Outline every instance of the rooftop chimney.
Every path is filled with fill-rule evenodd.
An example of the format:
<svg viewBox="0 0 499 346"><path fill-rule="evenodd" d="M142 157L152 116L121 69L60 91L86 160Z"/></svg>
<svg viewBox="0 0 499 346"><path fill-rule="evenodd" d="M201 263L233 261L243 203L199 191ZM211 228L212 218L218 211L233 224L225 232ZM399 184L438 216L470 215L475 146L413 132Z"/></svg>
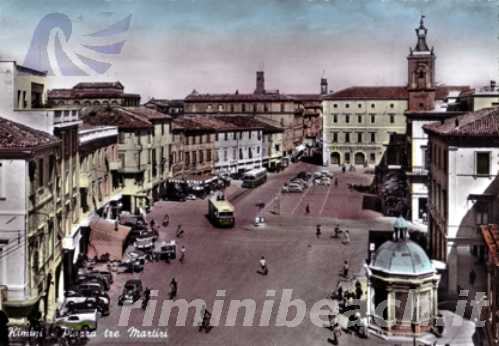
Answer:
<svg viewBox="0 0 499 346"><path fill-rule="evenodd" d="M257 71L256 74L256 88L254 93L257 94L263 94L265 93L264 78L264 71Z"/></svg>

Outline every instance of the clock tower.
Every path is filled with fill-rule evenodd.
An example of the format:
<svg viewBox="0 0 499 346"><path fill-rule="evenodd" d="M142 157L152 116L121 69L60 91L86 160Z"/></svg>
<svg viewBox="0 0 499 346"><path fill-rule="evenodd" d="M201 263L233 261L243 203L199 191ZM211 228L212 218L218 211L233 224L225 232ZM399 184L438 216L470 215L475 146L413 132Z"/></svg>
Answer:
<svg viewBox="0 0 499 346"><path fill-rule="evenodd" d="M429 50L426 39L428 29L424 26L424 16L421 16L419 27L415 29L417 37L417 43L414 49L410 47L410 53L407 58L408 62L408 88L409 98L408 111L428 111L434 109L435 97L435 61L436 57L434 54L433 47Z"/></svg>

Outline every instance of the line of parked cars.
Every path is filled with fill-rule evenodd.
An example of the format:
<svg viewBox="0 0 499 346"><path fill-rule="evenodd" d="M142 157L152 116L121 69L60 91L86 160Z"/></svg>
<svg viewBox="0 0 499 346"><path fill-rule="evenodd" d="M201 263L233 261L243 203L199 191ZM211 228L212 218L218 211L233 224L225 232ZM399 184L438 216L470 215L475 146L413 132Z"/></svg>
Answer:
<svg viewBox="0 0 499 346"><path fill-rule="evenodd" d="M281 192L288 193L298 192L300 193L302 192L311 185L312 174L305 172L300 172L295 176L289 179L287 183L285 183L281 189Z"/></svg>
<svg viewBox="0 0 499 346"><path fill-rule="evenodd" d="M86 333L96 330L98 318L109 315L110 298L107 292L113 282L113 278L112 273L108 271L88 270L84 270L78 273L71 290L65 291L64 301L57 311L55 321L55 326L61 330L71 331L71 335L76 332L81 333Z"/></svg>
<svg viewBox="0 0 499 346"><path fill-rule="evenodd" d="M322 171L314 172L313 177L313 183L316 185L330 185L333 178L333 175L326 170L320 170Z"/></svg>

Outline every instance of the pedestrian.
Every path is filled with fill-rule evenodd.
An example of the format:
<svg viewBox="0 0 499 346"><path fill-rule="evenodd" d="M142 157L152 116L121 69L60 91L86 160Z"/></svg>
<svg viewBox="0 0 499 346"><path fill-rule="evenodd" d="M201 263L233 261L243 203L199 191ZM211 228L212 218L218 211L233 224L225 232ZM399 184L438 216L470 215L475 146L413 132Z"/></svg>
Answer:
<svg viewBox="0 0 499 346"><path fill-rule="evenodd" d="M361 283L357 280L355 284L355 291L356 299L361 299L363 293Z"/></svg>
<svg viewBox="0 0 499 346"><path fill-rule="evenodd" d="M336 322L336 316L335 316L333 311L331 309L331 311L328 315L328 319L329 325L328 323L328 328L332 330L334 329L334 326Z"/></svg>
<svg viewBox="0 0 499 346"><path fill-rule="evenodd" d="M171 300L175 298L176 298L177 293L178 285L175 279L176 278L172 278L171 283L170 281L170 286L169 299Z"/></svg>
<svg viewBox="0 0 499 346"><path fill-rule="evenodd" d="M348 260L346 260L344 261L343 270L343 275L346 279L348 277L349 269L349 265Z"/></svg>
<svg viewBox="0 0 499 346"><path fill-rule="evenodd" d="M476 274L474 270L472 269L469 274L469 282L471 286L473 286L475 282L476 278Z"/></svg>
<svg viewBox="0 0 499 346"><path fill-rule="evenodd" d="M180 249L181 253L179 260L181 264L182 262L183 264L185 257L185 252L186 250L184 245L182 245L181 250Z"/></svg>
<svg viewBox="0 0 499 346"><path fill-rule="evenodd" d="M334 182L334 186L337 187L338 187L338 181L337 177L335 177Z"/></svg>
<svg viewBox="0 0 499 346"><path fill-rule="evenodd" d="M144 292L144 297L142 301L142 309L145 310L147 306L148 302L150 298L150 289L148 288L146 288Z"/></svg>
<svg viewBox="0 0 499 346"><path fill-rule="evenodd" d="M307 215L310 214L310 208L309 204L307 204L305 210L305 212Z"/></svg>
<svg viewBox="0 0 499 346"><path fill-rule="evenodd" d="M182 230L182 225L179 224L177 227L176 233L176 237L179 238L181 238L183 236L184 232L183 228Z"/></svg>
<svg viewBox="0 0 499 346"><path fill-rule="evenodd" d="M211 317L211 313L207 310L205 305L203 304L201 311L201 323L199 327L199 331L200 333L203 329L207 333L208 333L212 327L211 327L210 323Z"/></svg>
<svg viewBox="0 0 499 346"><path fill-rule="evenodd" d="M341 231L340 232L340 228L339 224L336 224L335 228L334 229L334 235L333 233L332 238L339 238L339 235Z"/></svg>
<svg viewBox="0 0 499 346"><path fill-rule="evenodd" d="M350 237L349 230L348 229L343 232L344 234L344 238L342 242L345 245L349 244L351 240L350 241Z"/></svg>
<svg viewBox="0 0 499 346"><path fill-rule="evenodd" d="M256 272L262 275L267 275L268 273L268 269L265 258L264 256L261 256L259 263L260 265L260 269Z"/></svg>
<svg viewBox="0 0 499 346"><path fill-rule="evenodd" d="M319 238L320 238L321 234L321 226L319 223L316 227L316 237Z"/></svg>
<svg viewBox="0 0 499 346"><path fill-rule="evenodd" d="M335 345L338 345L339 341L339 337L341 336L341 327L338 325L340 324L336 322L333 328L333 330L332 334L333 338L332 341L330 338L329 341L331 342Z"/></svg>
<svg viewBox="0 0 499 346"><path fill-rule="evenodd" d="M343 163L342 168L342 173L345 173L346 171L346 167Z"/></svg>
<svg viewBox="0 0 499 346"><path fill-rule="evenodd" d="M169 215L167 214L165 214L163 218L163 219L162 223L163 227L167 227L169 224Z"/></svg>

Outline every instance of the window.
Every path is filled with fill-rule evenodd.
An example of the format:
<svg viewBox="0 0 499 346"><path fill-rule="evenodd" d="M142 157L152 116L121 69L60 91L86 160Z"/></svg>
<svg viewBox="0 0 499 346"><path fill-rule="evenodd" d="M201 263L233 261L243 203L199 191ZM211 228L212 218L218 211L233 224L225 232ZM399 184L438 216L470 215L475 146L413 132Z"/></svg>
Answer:
<svg viewBox="0 0 499 346"><path fill-rule="evenodd" d="M333 104L333 107L336 108L339 106L337 104Z"/></svg>
<svg viewBox="0 0 499 346"><path fill-rule="evenodd" d="M361 123L362 121L362 116L360 115L358 115L358 123Z"/></svg>
<svg viewBox="0 0 499 346"><path fill-rule="evenodd" d="M475 157L475 163L476 175L490 175L490 152L476 152Z"/></svg>
<svg viewBox="0 0 499 346"><path fill-rule="evenodd" d="M227 149L224 149L224 161L227 161L228 157Z"/></svg>
<svg viewBox="0 0 499 346"><path fill-rule="evenodd" d="M228 139L228 134L226 131L224 134L224 140L227 141Z"/></svg>
<svg viewBox="0 0 499 346"><path fill-rule="evenodd" d="M207 156L206 154L207 158L207 161L211 161L211 150L208 149L207 152Z"/></svg>
<svg viewBox="0 0 499 346"><path fill-rule="evenodd" d="M394 115L390 115L390 123L392 123L393 124L395 120L395 119Z"/></svg>
<svg viewBox="0 0 499 346"><path fill-rule="evenodd" d="M489 212L489 206L490 204L486 201L480 200L475 203L474 207L475 211L475 221L477 225L481 225L488 224L489 222L488 218Z"/></svg>
<svg viewBox="0 0 499 346"><path fill-rule="evenodd" d="M38 166L38 181L39 187L42 187L44 184L44 161L43 159L39 159Z"/></svg>
<svg viewBox="0 0 499 346"><path fill-rule="evenodd" d="M243 138L243 132L241 132L243 131L239 132L239 139L242 140Z"/></svg>
<svg viewBox="0 0 499 346"><path fill-rule="evenodd" d="M350 154L351 153L347 152L344 154L344 160L346 164L349 164L350 162Z"/></svg>
<svg viewBox="0 0 499 346"><path fill-rule="evenodd" d="M210 112L212 112L213 111L213 107L210 103L207 107L207 111Z"/></svg>
<svg viewBox="0 0 499 346"><path fill-rule="evenodd" d="M357 134L357 141L358 143L362 143L362 134L363 133L359 132Z"/></svg>
<svg viewBox="0 0 499 346"><path fill-rule="evenodd" d="M235 147L233 148L233 152L232 159L235 160L236 160L237 156L237 148Z"/></svg>
<svg viewBox="0 0 499 346"><path fill-rule="evenodd" d="M375 109L373 108L375 108L375 104L371 104L371 108Z"/></svg>
<svg viewBox="0 0 499 346"><path fill-rule="evenodd" d="M246 105L244 104L242 104L242 112L246 112Z"/></svg>
<svg viewBox="0 0 499 346"><path fill-rule="evenodd" d="M224 110L224 106L222 104L218 104L218 112L223 112Z"/></svg>
<svg viewBox="0 0 499 346"><path fill-rule="evenodd" d="M196 153L196 151L192 151L192 164L196 164L197 160Z"/></svg>
<svg viewBox="0 0 499 346"><path fill-rule="evenodd" d="M275 151L279 152L280 150L280 145L276 144L275 145Z"/></svg>
<svg viewBox="0 0 499 346"><path fill-rule="evenodd" d="M362 106L362 104L359 103L358 106L359 110Z"/></svg>
<svg viewBox="0 0 499 346"><path fill-rule="evenodd" d="M374 124L375 122L375 114L371 114L370 119L371 123Z"/></svg>
<svg viewBox="0 0 499 346"><path fill-rule="evenodd" d="M233 132L233 140L236 140L237 139L236 135L237 137L237 133L235 132Z"/></svg>
<svg viewBox="0 0 499 346"><path fill-rule="evenodd" d="M249 131L248 134L248 138L251 139L252 135L252 131Z"/></svg>
<svg viewBox="0 0 499 346"><path fill-rule="evenodd" d="M350 143L350 133L346 132L345 135L345 143Z"/></svg>
<svg viewBox="0 0 499 346"><path fill-rule="evenodd" d="M376 134L375 132L371 132L370 135L370 141L371 143L375 143L376 141Z"/></svg>
<svg viewBox="0 0 499 346"><path fill-rule="evenodd" d="M332 142L335 143L337 143L338 139L338 134L337 132L333 132Z"/></svg>
<svg viewBox="0 0 499 346"><path fill-rule="evenodd" d="M283 102L280 106L280 111L283 112L285 111L285 105Z"/></svg>
<svg viewBox="0 0 499 346"><path fill-rule="evenodd" d="M346 108L350 108L348 107L351 105L347 104L345 106Z"/></svg>
<svg viewBox="0 0 499 346"><path fill-rule="evenodd" d="M375 153L370 153L370 161L371 163L375 163L376 157Z"/></svg>
<svg viewBox="0 0 499 346"><path fill-rule="evenodd" d="M347 115L345 115L345 122L348 123L350 122L350 117L347 113Z"/></svg>
<svg viewBox="0 0 499 346"><path fill-rule="evenodd" d="M230 112L232 112L233 114L234 110L234 106L232 103L230 106Z"/></svg>
<svg viewBox="0 0 499 346"><path fill-rule="evenodd" d="M394 103L390 104L390 108L393 109L394 108L394 104L392 104Z"/></svg>
<svg viewBox="0 0 499 346"><path fill-rule="evenodd" d="M215 132L215 141L218 141L218 137L219 137L217 132L216 134Z"/></svg>
<svg viewBox="0 0 499 346"><path fill-rule="evenodd" d="M262 135L261 131L257 131L257 138L259 141L260 139L261 141Z"/></svg>
<svg viewBox="0 0 499 346"><path fill-rule="evenodd" d="M243 151L241 147L239 150L239 159L242 160L243 158Z"/></svg>
<svg viewBox="0 0 499 346"><path fill-rule="evenodd" d="M253 104L253 112L257 112L257 104Z"/></svg>
<svg viewBox="0 0 499 346"><path fill-rule="evenodd" d="M248 158L251 159L253 158L252 151L252 149L250 148L248 148Z"/></svg>
<svg viewBox="0 0 499 346"><path fill-rule="evenodd" d="M333 123L337 123L338 122L338 118L336 114L334 114L333 117Z"/></svg>
<svg viewBox="0 0 499 346"><path fill-rule="evenodd" d="M261 147L257 146L257 154L260 154L260 148Z"/></svg>
<svg viewBox="0 0 499 346"><path fill-rule="evenodd" d="M268 112L268 105L266 104L264 104L264 112Z"/></svg>
<svg viewBox="0 0 499 346"><path fill-rule="evenodd" d="M199 162L202 163L204 162L204 155L203 150L199 150Z"/></svg>
<svg viewBox="0 0 499 346"><path fill-rule="evenodd" d="M161 125L161 135L164 135L165 131L165 125L163 122Z"/></svg>
<svg viewBox="0 0 499 346"><path fill-rule="evenodd" d="M188 165L190 164L190 154L189 152L185 152L185 164Z"/></svg>

